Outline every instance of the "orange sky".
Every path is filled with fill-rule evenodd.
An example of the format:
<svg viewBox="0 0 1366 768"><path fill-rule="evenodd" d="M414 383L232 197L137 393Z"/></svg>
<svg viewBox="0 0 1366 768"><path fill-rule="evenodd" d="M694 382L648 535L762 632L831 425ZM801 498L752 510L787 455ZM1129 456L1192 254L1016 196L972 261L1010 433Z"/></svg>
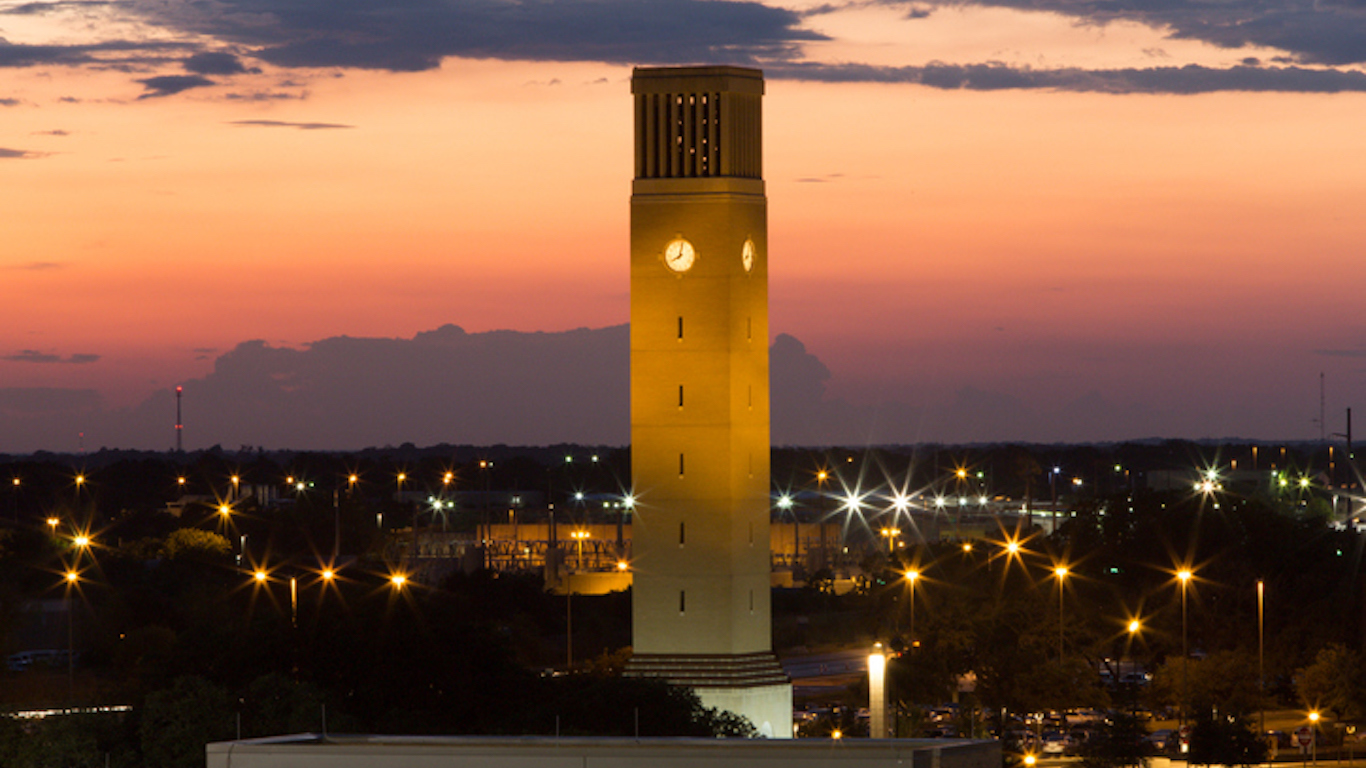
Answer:
<svg viewBox="0 0 1366 768"><path fill-rule="evenodd" d="M1243 387L1239 409L1209 428L1254 437L1314 437L1319 371L1328 371L1332 409L1366 393L1366 315L1358 295L1366 280L1366 155L1360 148L1366 93L1114 94L1043 89L947 90L909 83L820 83L770 78L765 105L773 331L795 335L833 370L829 395L868 403L887 398L933 404L968 386L1056 404L1093 392L1167 409L1190 399L1228 410L1227 386ZM85 66L0 67L0 148L23 153L0 164L0 387L95 387L114 408L136 404L156 389L208 373L215 356L250 338L294 346L335 335L406 337L450 322L468 329L554 330L625 323L630 142L629 65L446 58L438 69L417 72L257 66L222 88L197 88L150 99L126 71ZM985 60L1032 66L1133 67L1160 54L1169 64L1226 67L1274 48L1224 49L1129 22L1091 28L1054 15L962 6L898 27L901 11L860 6L806 21L833 39L806 47L806 59L894 66ZM0 35L11 43L68 42L89 33L61 18L0 17ZM99 355L92 363L35 363L31 355Z"/></svg>

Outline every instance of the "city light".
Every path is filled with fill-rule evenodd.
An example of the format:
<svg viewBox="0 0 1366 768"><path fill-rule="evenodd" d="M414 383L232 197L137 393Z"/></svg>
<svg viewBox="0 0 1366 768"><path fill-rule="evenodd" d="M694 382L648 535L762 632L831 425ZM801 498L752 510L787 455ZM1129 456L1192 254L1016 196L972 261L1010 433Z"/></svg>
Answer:
<svg viewBox="0 0 1366 768"><path fill-rule="evenodd" d="M897 514L908 514L912 504L912 497L903 490L896 490L891 497L891 507Z"/></svg>

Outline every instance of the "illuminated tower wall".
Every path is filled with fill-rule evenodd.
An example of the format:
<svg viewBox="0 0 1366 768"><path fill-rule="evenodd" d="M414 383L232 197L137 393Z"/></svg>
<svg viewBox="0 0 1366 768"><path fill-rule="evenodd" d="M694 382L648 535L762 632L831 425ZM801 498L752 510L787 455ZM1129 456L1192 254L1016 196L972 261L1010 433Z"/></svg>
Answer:
<svg viewBox="0 0 1366 768"><path fill-rule="evenodd" d="M771 651L769 519L769 402L766 196L762 178L761 107L763 81L760 71L730 67L637 69L632 79L635 104L635 175L631 205L631 374L632 480L638 501L633 522L633 658L627 674L662 677L692 687L706 704L744 714L768 736L791 736L791 687Z"/></svg>

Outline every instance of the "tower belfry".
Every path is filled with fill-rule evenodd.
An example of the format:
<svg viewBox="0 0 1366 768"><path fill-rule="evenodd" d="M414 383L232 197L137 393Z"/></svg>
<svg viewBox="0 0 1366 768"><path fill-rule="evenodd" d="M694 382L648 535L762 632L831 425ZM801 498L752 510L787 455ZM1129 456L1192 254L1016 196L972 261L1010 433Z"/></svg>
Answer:
<svg viewBox="0 0 1366 768"><path fill-rule="evenodd" d="M693 688L705 704L745 715L767 736L790 736L792 686L771 651L769 489L769 402L766 196L762 178L761 71L734 67L636 68L632 82L635 105L635 174L631 204L631 400L633 488L638 499L633 520L633 656L626 674L663 678Z"/></svg>

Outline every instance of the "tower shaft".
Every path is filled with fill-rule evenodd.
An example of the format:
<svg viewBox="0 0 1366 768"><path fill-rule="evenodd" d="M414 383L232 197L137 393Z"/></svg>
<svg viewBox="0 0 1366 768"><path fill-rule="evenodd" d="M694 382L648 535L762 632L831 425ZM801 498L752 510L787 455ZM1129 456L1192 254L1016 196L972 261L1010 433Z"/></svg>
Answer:
<svg viewBox="0 0 1366 768"><path fill-rule="evenodd" d="M769 497L769 422L766 198L761 173L761 73L733 67L638 69L634 72L636 173L631 201L631 368L632 478L638 500L633 523L634 579L633 583L634 657L627 673L662 677L693 687L705 703L744 714L769 735L786 735L790 726L791 688L771 652Z"/></svg>

